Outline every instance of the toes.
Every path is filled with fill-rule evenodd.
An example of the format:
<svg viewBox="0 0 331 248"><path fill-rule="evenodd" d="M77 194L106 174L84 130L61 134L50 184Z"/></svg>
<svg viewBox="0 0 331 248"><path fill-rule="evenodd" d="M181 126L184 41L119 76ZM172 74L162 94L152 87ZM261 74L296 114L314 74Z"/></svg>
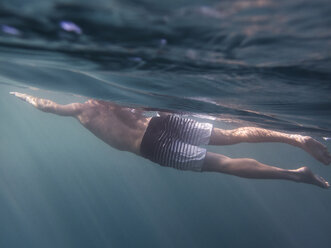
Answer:
<svg viewBox="0 0 331 248"><path fill-rule="evenodd" d="M323 177L319 176L318 177L320 182L324 188L328 188L330 185L329 184Z"/></svg>

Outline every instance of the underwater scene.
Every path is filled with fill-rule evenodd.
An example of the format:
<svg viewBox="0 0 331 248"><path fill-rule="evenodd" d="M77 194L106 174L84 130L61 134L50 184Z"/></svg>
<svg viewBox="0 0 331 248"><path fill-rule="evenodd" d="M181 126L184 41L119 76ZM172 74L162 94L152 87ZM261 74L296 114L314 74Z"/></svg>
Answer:
<svg viewBox="0 0 331 248"><path fill-rule="evenodd" d="M219 0L46 0L0 0L0 248L25 247L69 247L191 247L252 247L288 248L331 247L331 192L326 181L331 181L330 154L331 146L331 2L326 0ZM169 141L174 130L184 140Z"/></svg>

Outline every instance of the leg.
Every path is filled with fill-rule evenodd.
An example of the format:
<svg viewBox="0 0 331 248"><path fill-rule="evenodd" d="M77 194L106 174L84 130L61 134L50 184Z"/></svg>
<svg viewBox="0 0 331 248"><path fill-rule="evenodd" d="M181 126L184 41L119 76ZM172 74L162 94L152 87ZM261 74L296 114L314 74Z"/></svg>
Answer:
<svg viewBox="0 0 331 248"><path fill-rule="evenodd" d="M314 175L308 167L302 167L298 169L294 170L289 170L271 166L260 163L256 160L247 158L233 159L219 154L208 152L206 156L205 161L203 167L203 171L215 172L224 173L246 178L265 179L280 179L289 180L297 182L301 182L316 185L323 188L328 188L330 184L322 178L316 175Z"/></svg>
<svg viewBox="0 0 331 248"><path fill-rule="evenodd" d="M51 113L63 116L76 116L80 114L81 110L82 104L78 103L74 103L65 105L61 105L47 99L43 99L35 97L29 95L16 92L10 92L10 94L14 95L22 100L27 102L31 104L38 109L42 111Z"/></svg>
<svg viewBox="0 0 331 248"><path fill-rule="evenodd" d="M209 144L210 145L230 145L239 143L244 142L254 143L265 142L279 142L284 143L298 147L304 150L310 154L316 159L321 162L327 165L331 163L331 156L324 145L309 136L305 136L293 134L289 134L270 130L260 128L250 127L245 127L231 130L226 130L215 128L213 129Z"/></svg>

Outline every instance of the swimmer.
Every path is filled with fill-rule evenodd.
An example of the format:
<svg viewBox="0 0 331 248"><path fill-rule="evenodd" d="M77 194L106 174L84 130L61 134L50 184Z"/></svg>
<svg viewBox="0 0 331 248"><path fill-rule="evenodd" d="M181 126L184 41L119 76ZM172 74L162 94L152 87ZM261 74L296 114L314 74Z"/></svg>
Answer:
<svg viewBox="0 0 331 248"><path fill-rule="evenodd" d="M70 116L75 118L86 128L99 138L112 147L122 151L127 151L143 157L161 165L177 169L201 172L218 172L246 178L265 179L281 179L310 184L325 188L330 186L326 180L314 174L307 166L292 170L280 168L264 164L250 158L232 158L219 154L207 151L199 145L230 145L245 142L251 143L270 142L276 142L285 143L302 149L325 165L329 165L331 161L331 156L324 145L309 136L290 134L254 127L244 127L231 130L216 129L211 123L202 123L173 114L161 111L157 117L144 117L145 108L130 108L121 106L111 102L91 99L83 103L74 103L66 105L61 105L51 101L16 92L9 93L31 104L39 110L63 116Z"/></svg>

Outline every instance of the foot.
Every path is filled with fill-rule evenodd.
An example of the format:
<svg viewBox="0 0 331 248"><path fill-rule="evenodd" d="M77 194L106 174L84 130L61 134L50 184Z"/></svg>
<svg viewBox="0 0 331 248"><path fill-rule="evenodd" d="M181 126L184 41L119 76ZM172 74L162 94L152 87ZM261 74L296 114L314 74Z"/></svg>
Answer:
<svg viewBox="0 0 331 248"><path fill-rule="evenodd" d="M304 150L310 154L316 159L326 165L329 165L331 162L331 156L327 149L328 148L316 140L308 136L303 136L301 143Z"/></svg>
<svg viewBox="0 0 331 248"><path fill-rule="evenodd" d="M318 186L322 188L329 188L330 186L330 184L323 178L317 175L313 174L311 170L307 167L301 167L301 168L294 170L296 178L295 177L295 181L305 183L312 184Z"/></svg>

